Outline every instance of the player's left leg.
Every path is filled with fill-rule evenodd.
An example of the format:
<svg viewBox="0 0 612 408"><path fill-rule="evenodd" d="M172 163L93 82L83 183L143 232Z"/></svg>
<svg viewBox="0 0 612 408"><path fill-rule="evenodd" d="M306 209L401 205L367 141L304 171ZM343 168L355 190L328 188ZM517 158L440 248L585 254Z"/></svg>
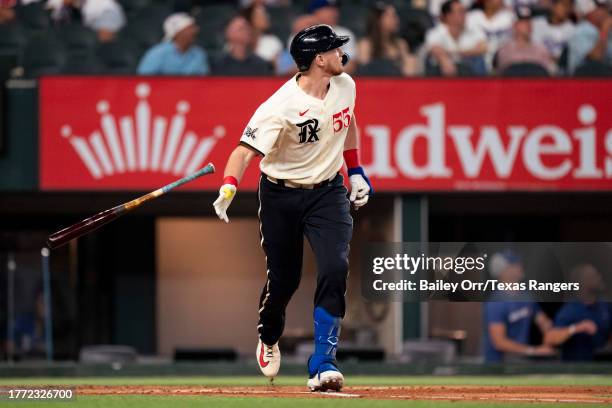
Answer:
<svg viewBox="0 0 612 408"><path fill-rule="evenodd" d="M312 204L305 218L305 233L315 254L318 272L314 304L314 332L315 350L308 363L309 377L308 386L313 390L341 390L344 379L337 366L336 355L342 319L345 313L345 304L346 282L348 274L348 260L349 244L352 234L352 218L350 214L350 204L346 196L347 192L343 184L341 175L329 186L312 192L311 196Z"/></svg>

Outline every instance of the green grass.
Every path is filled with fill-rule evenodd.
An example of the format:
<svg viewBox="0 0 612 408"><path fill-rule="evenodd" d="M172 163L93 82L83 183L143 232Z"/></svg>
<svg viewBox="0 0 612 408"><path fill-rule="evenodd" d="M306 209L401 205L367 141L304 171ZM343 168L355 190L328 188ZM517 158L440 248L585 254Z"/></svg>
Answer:
<svg viewBox="0 0 612 408"><path fill-rule="evenodd" d="M585 405L568 403L559 404L551 403L505 403L450 401L427 401L346 399L335 397L314 399L305 394L303 398L233 397L207 396L141 396L137 395L121 396L77 396L76 401L66 402L23 402L10 405L19 408L52 407L97 408L95 407L144 408L180 407L260 408L377 408L381 407L424 408L436 407L449 408L483 408L493 406L501 408L519 407L523 408L546 407L578 408ZM601 376L591 375L557 375L535 376L462 376L458 377L430 376L400 376L396 377L376 376L352 376L347 379L347 386L370 385L402 385L406 386L431 385L495 385L558 386L570 385L585 386L612 385L612 375ZM13 385L29 386L36 385L164 385L237 386L257 386L267 385L267 381L261 377L240 376L230 377L125 377L57 378L0 378L0 386ZM274 382L279 385L305 385L305 378L297 376L282 376ZM588 407L604 407L600 404L588 404ZM0 408L4 406L5 401L0 401Z"/></svg>
<svg viewBox="0 0 612 408"><path fill-rule="evenodd" d="M493 406L501 408L550 408L554 407L573 408L584 407L580 404L526 403L503 403L493 404L489 402L418 401L402 401L347 399L332 398L328 399L270 398L256 397L252 398L232 397L171 396L88 396L86 397L78 397L75 401L67 402L44 402L20 402L12 406L27 408L69 407L88 408L164 408L168 407L185 408L189 407L206 408L210 407L219 408L316 408L430 408L438 407L447 408L484 408ZM587 407L602 408L610 405L590 404Z"/></svg>
<svg viewBox="0 0 612 408"><path fill-rule="evenodd" d="M381 385L402 385L406 386L415 385L469 385L484 386L509 385L547 386L580 385L585 386L612 385L612 375L549 375L509 376L504 376L351 376L346 378L346 386ZM174 377L118 377L60 377L38 378L0 378L0 385L146 385L170 385L231 386L259 386L269 384L263 376L244 376L222 377L204 376ZM274 383L278 385L290 385L305 386L306 377L296 376L280 376Z"/></svg>

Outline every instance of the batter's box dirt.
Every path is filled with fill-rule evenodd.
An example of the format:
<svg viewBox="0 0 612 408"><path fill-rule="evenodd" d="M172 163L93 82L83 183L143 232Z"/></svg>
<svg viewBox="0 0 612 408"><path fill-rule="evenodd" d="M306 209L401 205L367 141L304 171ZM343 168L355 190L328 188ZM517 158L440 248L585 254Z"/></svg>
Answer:
<svg viewBox="0 0 612 408"><path fill-rule="evenodd" d="M308 391L306 387L286 386L240 387L158 386L88 386L77 386L77 395L190 395L213 396L268 397L319 398L355 398L389 400L427 400L472 401L578 403L612 403L612 386L440 386L373 386L345 387L341 393L321 393Z"/></svg>

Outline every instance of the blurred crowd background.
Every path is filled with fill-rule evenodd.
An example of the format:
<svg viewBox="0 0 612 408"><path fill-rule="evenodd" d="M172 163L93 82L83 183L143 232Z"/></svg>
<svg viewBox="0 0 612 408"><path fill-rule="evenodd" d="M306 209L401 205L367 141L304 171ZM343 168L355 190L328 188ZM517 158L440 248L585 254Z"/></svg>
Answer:
<svg viewBox="0 0 612 408"><path fill-rule="evenodd" d="M612 73L612 54L610 2L606 0L421 0L370 1L364 0L244 0L0 0L0 77L37 77L44 74L101 74L191 75L290 75L296 70L288 50L293 35L308 26L319 23L330 24L341 35L348 35L353 40L343 49L352 57L346 71L356 75L385 76L473 76L492 75L515 76L606 76Z"/></svg>

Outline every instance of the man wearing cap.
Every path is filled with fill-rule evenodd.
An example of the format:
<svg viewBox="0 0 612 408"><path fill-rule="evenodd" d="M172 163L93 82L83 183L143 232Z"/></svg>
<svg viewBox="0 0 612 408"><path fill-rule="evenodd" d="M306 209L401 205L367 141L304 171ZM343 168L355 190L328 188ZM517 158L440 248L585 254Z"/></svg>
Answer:
<svg viewBox="0 0 612 408"><path fill-rule="evenodd" d="M314 17L318 24L325 24L331 26L338 35L348 37L350 41L342 47L343 52L351 57L344 69L347 72L351 73L355 71L357 64L357 55L356 38L353 32L347 28L338 25L340 14L339 8L340 4L340 0L311 0L307 8L308 13Z"/></svg>
<svg viewBox="0 0 612 408"><path fill-rule="evenodd" d="M480 30L472 27L466 27L465 21L466 9L460 0L447 0L441 5L440 16L440 23L426 33L425 47L430 56L435 60L444 76L453 76L458 74L457 64L462 63L470 67L474 74L481 75L487 74L484 56L487 51L486 35Z"/></svg>
<svg viewBox="0 0 612 408"><path fill-rule="evenodd" d="M585 62L592 61L598 62L612 66L612 39L610 39L610 35L612 24L612 20L605 0L577 0L575 4L575 11L581 20L577 25L575 30L568 43L568 69L570 73L573 73L577 67Z"/></svg>
<svg viewBox="0 0 612 408"><path fill-rule="evenodd" d="M518 296L526 297L525 292L513 291L496 291L491 297L490 301L484 303L484 336L483 340L485 363L499 363L504 361L506 355L521 356L549 356L554 354L554 350L549 346L545 345L533 346L529 345L530 327L533 320L544 336L551 328L553 323L540 308L536 302L523 300L519 300ZM489 271L492 277L505 284L515 284L521 282L524 276L523 267L520 257L511 250L505 250L493 255L489 263Z"/></svg>
<svg viewBox="0 0 612 408"><path fill-rule="evenodd" d="M503 45L499 50L497 56L497 68L499 72L502 72L508 67L513 64L522 63L531 63L540 65L547 70L550 74L554 74L556 70L556 66L554 61L548 50L541 44L532 42L532 23L531 19L532 15L530 7L524 6L519 6L516 10L516 14L517 18L514 23L513 30L512 39Z"/></svg>
<svg viewBox="0 0 612 408"><path fill-rule="evenodd" d="M266 256L266 279L259 303L258 343L256 357L262 373L272 379L278 374L281 358L278 342L284 328L285 310L300 282L302 265L304 235L308 240L316 257L317 279L314 301L314 351L308 362L308 386L312 391L341 390L344 379L337 366L335 357L339 339L341 322L345 312L346 281L348 274L348 254L353 224L349 205L357 209L367 203L371 189L369 181L359 163L359 142L354 112L356 95L355 81L342 69L349 59L340 48L349 41L348 37L338 36L329 25L315 25L300 31L292 40L290 51L299 71L256 110L244 131L239 144L229 157L218 199L213 204L218 217L228 223L227 211L247 166L256 155L263 157L260 163L261 174L258 193L261 244ZM340 172L346 162L351 193L349 198Z"/></svg>
<svg viewBox="0 0 612 408"><path fill-rule="evenodd" d="M175 13L167 17L163 25L165 35L163 41L146 52L138 67L138 73L142 75L205 75L209 73L209 67L206 54L203 49L194 44L199 29L192 17L185 13Z"/></svg>

